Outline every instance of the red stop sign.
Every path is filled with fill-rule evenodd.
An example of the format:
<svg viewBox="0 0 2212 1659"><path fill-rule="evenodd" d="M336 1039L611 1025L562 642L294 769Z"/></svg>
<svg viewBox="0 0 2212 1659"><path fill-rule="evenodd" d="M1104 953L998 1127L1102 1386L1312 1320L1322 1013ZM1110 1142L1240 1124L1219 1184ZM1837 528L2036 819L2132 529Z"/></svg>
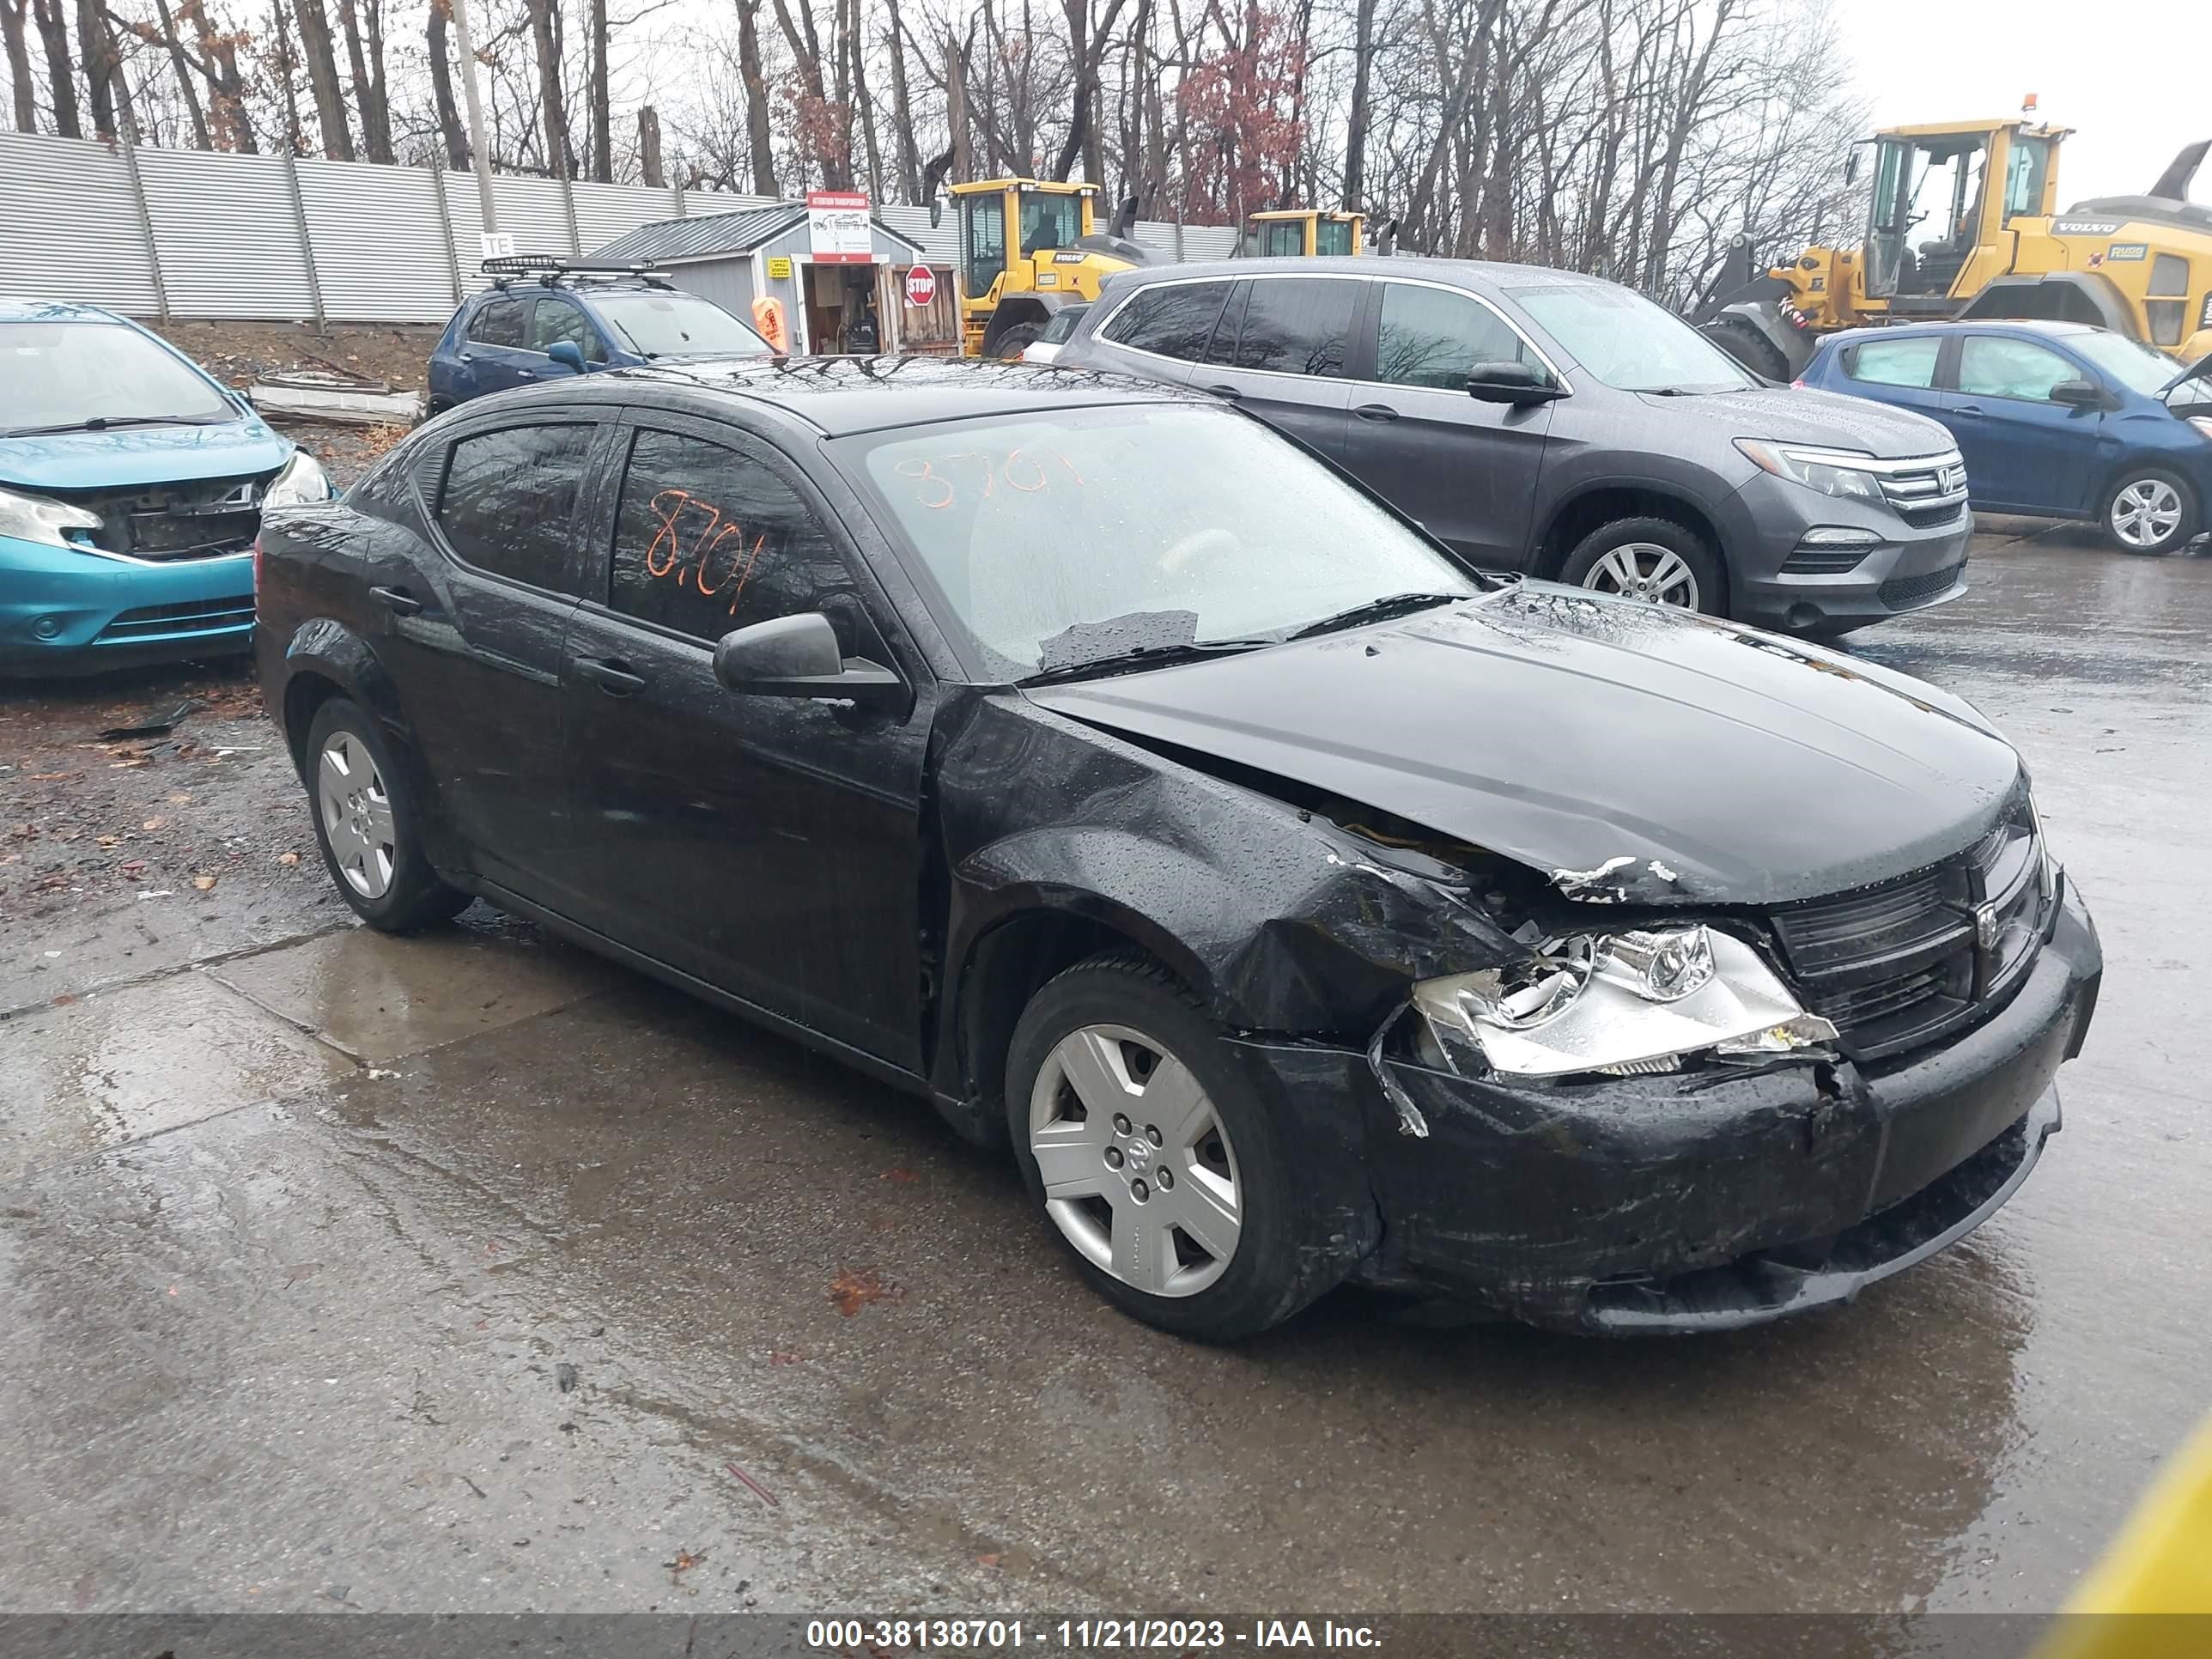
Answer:
<svg viewBox="0 0 2212 1659"><path fill-rule="evenodd" d="M938 283L933 270L925 265L917 265L909 270L905 276L904 289L908 306L919 308L929 306L936 296Z"/></svg>

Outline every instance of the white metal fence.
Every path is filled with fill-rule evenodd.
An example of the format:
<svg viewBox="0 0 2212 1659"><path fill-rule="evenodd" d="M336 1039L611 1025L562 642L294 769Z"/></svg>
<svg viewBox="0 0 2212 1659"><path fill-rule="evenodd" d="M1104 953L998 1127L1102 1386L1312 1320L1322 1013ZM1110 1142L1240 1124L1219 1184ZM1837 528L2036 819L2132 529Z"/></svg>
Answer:
<svg viewBox="0 0 2212 1659"><path fill-rule="evenodd" d="M465 294L478 287L481 217L474 181L468 173L276 156L153 149L0 132L0 297L87 301L138 316L441 323ZM500 225L524 252L584 254L647 222L759 206L763 198L500 175L493 182ZM1143 222L1136 239L1175 259L1224 257L1235 241L1232 229ZM933 228L923 207L883 206L880 217L947 264L956 257L951 218Z"/></svg>

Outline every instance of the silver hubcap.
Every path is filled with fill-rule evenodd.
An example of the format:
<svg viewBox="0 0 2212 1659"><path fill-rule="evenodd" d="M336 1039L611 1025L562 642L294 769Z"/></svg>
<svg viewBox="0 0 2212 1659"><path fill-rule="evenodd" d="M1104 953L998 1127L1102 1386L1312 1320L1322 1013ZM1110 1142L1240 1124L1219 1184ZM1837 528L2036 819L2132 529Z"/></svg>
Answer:
<svg viewBox="0 0 2212 1659"><path fill-rule="evenodd" d="M1189 1068L1152 1039L1126 1026L1092 1025L1073 1031L1052 1050L1034 1085L1030 1111L1030 1146L1042 1177L1048 1213L1070 1243L1096 1266L1136 1290L1162 1297L1193 1296L1217 1281L1232 1258L1242 1230L1241 1188L1234 1153L1212 1103Z"/></svg>
<svg viewBox="0 0 2212 1659"><path fill-rule="evenodd" d="M1629 543L1611 550L1595 563L1582 580L1585 588L1650 603L1695 611L1700 608L1700 594L1696 577L1688 564L1672 550L1655 544Z"/></svg>
<svg viewBox="0 0 2212 1659"><path fill-rule="evenodd" d="M2172 535L2182 518L2182 504L2179 493L2172 485L2160 479L2139 479L2123 488L2115 497L2111 515L2112 531L2120 540L2134 548L2156 547Z"/></svg>
<svg viewBox="0 0 2212 1659"><path fill-rule="evenodd" d="M386 787L365 745L352 732L334 732L323 744L317 767L319 806L326 838L341 875L357 894L372 900L382 896L390 887L396 859L394 817Z"/></svg>

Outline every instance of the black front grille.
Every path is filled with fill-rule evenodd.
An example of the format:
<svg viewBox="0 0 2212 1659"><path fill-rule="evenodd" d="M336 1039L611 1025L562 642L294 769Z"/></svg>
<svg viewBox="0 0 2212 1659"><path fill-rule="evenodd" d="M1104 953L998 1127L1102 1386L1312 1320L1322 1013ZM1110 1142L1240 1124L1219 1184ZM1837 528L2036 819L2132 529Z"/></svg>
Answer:
<svg viewBox="0 0 2212 1659"><path fill-rule="evenodd" d="M1927 507L1899 507L1895 508L1899 517L1909 526L1917 529L1929 529L1957 522L1964 517L1967 510L1966 501L1961 501Z"/></svg>
<svg viewBox="0 0 2212 1659"><path fill-rule="evenodd" d="M2042 852L2025 804L1973 848L1930 869L1856 894L1780 910L1772 918L1784 954L1812 1011L1832 1021L1853 1057L1869 1060L1899 1053L1967 1023L2014 988L2033 962L2049 921L2042 875Z"/></svg>
<svg viewBox="0 0 2212 1659"><path fill-rule="evenodd" d="M1893 610L1935 598L1948 591L1960 579L1966 562L1962 560L1942 568L1917 575L1893 578L1882 583L1877 591L1880 600Z"/></svg>
<svg viewBox="0 0 2212 1659"><path fill-rule="evenodd" d="M254 599L250 595L199 600L134 609L120 613L101 631L100 641L117 641L180 635L218 632L250 624L255 618Z"/></svg>

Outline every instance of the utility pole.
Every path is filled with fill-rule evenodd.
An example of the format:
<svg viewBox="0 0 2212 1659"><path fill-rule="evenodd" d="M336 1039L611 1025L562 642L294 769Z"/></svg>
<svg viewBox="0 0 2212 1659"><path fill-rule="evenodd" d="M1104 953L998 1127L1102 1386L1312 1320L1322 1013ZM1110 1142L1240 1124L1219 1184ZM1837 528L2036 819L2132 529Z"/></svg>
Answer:
<svg viewBox="0 0 2212 1659"><path fill-rule="evenodd" d="M477 75L477 64L466 11L466 0L448 0L462 71L462 84L473 167L479 199L483 234L487 238L498 234L497 217Z"/></svg>

